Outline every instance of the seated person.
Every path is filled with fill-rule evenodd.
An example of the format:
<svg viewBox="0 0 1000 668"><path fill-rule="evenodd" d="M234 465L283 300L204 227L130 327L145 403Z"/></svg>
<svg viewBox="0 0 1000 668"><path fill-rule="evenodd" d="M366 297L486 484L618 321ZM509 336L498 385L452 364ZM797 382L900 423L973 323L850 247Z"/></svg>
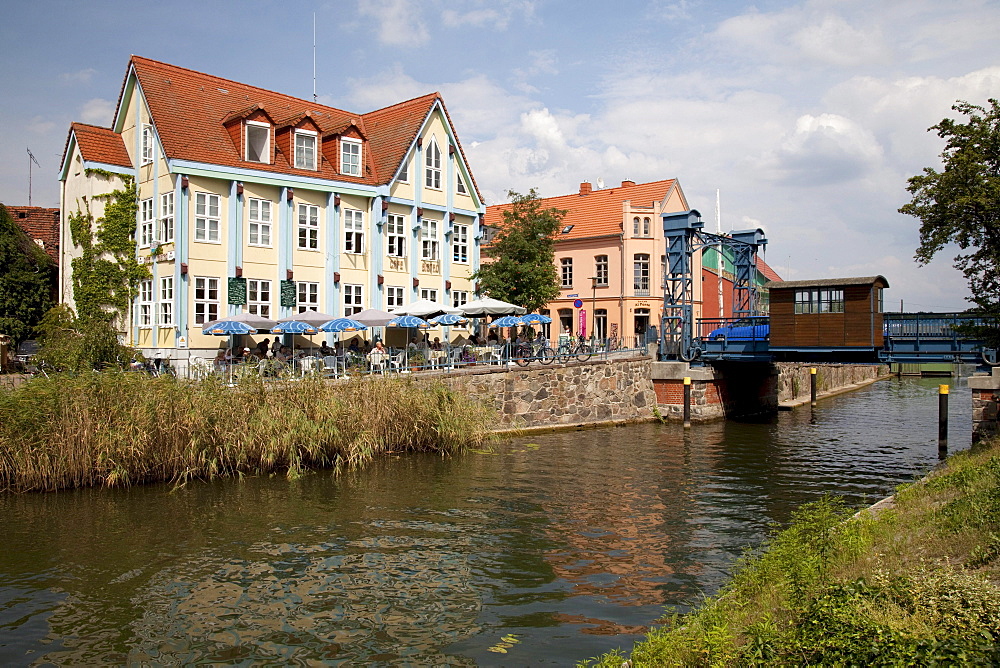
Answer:
<svg viewBox="0 0 1000 668"><path fill-rule="evenodd" d="M417 338L413 337L410 341L407 346L408 350L412 351L418 349L418 345Z"/></svg>
<svg viewBox="0 0 1000 668"><path fill-rule="evenodd" d="M375 345L368 354L370 362L374 364L379 364L388 360L389 354L388 350L384 346L381 340L377 340Z"/></svg>
<svg viewBox="0 0 1000 668"><path fill-rule="evenodd" d="M477 334L473 333L470 336L468 341L470 345L477 346L481 345L480 339Z"/></svg>
<svg viewBox="0 0 1000 668"><path fill-rule="evenodd" d="M214 366L218 369L224 368L229 361L230 358L228 349L219 349L216 356L214 360Z"/></svg>
<svg viewBox="0 0 1000 668"><path fill-rule="evenodd" d="M325 357L326 356L335 355L334 349L329 347L325 340L320 347L320 354Z"/></svg>
<svg viewBox="0 0 1000 668"><path fill-rule="evenodd" d="M352 338L352 339L348 349L349 352L357 353L360 352L360 349L357 337Z"/></svg>
<svg viewBox="0 0 1000 668"><path fill-rule="evenodd" d="M547 344L547 340L545 337L543 331L539 330L533 342L536 346L545 347Z"/></svg>
<svg viewBox="0 0 1000 668"><path fill-rule="evenodd" d="M432 350L438 351L442 350L442 345L440 341L439 337L435 337L433 341L430 346Z"/></svg>
<svg viewBox="0 0 1000 668"><path fill-rule="evenodd" d="M261 342L257 346L256 354L261 358L266 358L270 348L270 338L266 338Z"/></svg>
<svg viewBox="0 0 1000 668"><path fill-rule="evenodd" d="M494 343L498 342L499 338L497 331L494 329L492 329L487 336L487 343Z"/></svg>
<svg viewBox="0 0 1000 668"><path fill-rule="evenodd" d="M287 346L280 346L278 350L274 355L274 358L282 362L289 362L292 358L292 354L291 349Z"/></svg>

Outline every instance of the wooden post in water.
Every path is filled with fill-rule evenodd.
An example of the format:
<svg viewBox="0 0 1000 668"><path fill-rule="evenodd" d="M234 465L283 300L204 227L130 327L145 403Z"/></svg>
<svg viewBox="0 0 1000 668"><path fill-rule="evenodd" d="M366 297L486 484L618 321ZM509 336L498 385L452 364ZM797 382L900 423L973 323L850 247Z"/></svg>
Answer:
<svg viewBox="0 0 1000 668"><path fill-rule="evenodd" d="M817 367L810 367L810 396L811 406L815 407L817 403Z"/></svg>
<svg viewBox="0 0 1000 668"><path fill-rule="evenodd" d="M684 377L683 380L684 395L683 400L683 428L691 428L691 377Z"/></svg>
<svg viewBox="0 0 1000 668"><path fill-rule="evenodd" d="M938 432L938 442L939 458L946 458L948 447L948 405L949 385L942 383L939 387L939 409Z"/></svg>

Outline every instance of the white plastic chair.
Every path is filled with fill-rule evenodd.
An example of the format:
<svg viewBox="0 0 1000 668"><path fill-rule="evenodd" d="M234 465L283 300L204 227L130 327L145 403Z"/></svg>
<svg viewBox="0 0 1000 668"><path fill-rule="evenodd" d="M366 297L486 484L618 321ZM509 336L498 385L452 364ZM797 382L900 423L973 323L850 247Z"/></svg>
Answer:
<svg viewBox="0 0 1000 668"><path fill-rule="evenodd" d="M405 351L404 351L392 356L389 361L389 366L390 370L394 370L400 373L408 373L407 364L407 355Z"/></svg>
<svg viewBox="0 0 1000 668"><path fill-rule="evenodd" d="M389 363L389 356L385 353L373 352L369 354L369 362L372 373L377 373L385 374Z"/></svg>

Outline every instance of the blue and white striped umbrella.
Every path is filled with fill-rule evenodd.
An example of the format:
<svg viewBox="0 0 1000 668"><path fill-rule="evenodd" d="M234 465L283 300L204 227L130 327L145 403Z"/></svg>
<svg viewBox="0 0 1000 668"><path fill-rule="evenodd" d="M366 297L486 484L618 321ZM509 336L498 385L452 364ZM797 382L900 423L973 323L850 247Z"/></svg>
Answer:
<svg viewBox="0 0 1000 668"><path fill-rule="evenodd" d="M499 327L515 327L521 325L522 323L519 316L510 315L501 317L488 324L490 328Z"/></svg>
<svg viewBox="0 0 1000 668"><path fill-rule="evenodd" d="M367 329L366 325L350 318L344 317L330 319L319 326L320 331L335 333L354 331L362 331Z"/></svg>
<svg viewBox="0 0 1000 668"><path fill-rule="evenodd" d="M442 314L429 319L429 322L435 325L442 325L449 326L457 324L463 324L467 323L469 319L463 316L454 314Z"/></svg>
<svg viewBox="0 0 1000 668"><path fill-rule="evenodd" d="M215 322L204 327L202 331L205 335L227 336L230 335L242 335L255 333L258 330L252 326L242 322L224 319Z"/></svg>
<svg viewBox="0 0 1000 668"><path fill-rule="evenodd" d="M426 329L431 327L430 323L416 316L404 315L395 317L386 324L387 327L412 328Z"/></svg>
<svg viewBox="0 0 1000 668"><path fill-rule="evenodd" d="M518 318L521 324L529 325L532 324L548 324L552 322L552 319L548 316L533 313L520 316Z"/></svg>
<svg viewBox="0 0 1000 668"><path fill-rule="evenodd" d="M312 335L318 333L319 330L314 326L304 322L296 320L291 320L279 323L270 330L271 333L280 334L297 334Z"/></svg>

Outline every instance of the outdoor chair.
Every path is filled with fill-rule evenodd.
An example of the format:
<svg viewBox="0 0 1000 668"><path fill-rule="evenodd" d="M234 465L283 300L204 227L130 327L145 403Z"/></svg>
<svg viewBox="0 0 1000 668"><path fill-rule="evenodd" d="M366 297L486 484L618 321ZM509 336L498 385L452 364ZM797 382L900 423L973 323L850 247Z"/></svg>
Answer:
<svg viewBox="0 0 1000 668"><path fill-rule="evenodd" d="M408 372L407 367L407 354L405 350L391 356L389 363L389 369L401 373Z"/></svg>

